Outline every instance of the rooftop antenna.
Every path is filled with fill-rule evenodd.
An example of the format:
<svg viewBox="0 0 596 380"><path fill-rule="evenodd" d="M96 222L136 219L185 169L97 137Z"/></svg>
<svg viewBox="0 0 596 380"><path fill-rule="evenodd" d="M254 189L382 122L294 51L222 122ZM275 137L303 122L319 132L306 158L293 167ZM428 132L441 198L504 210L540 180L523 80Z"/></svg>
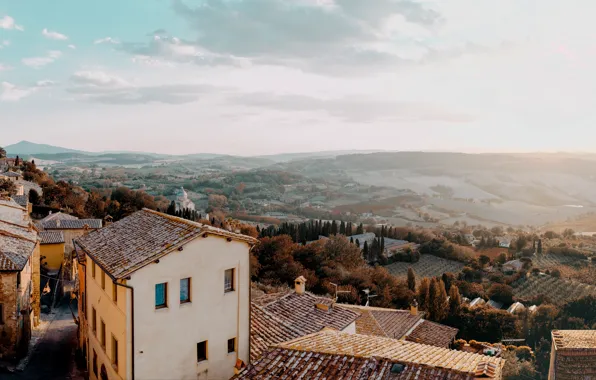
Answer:
<svg viewBox="0 0 596 380"><path fill-rule="evenodd" d="M368 307L369 305L370 298L373 298L377 296L378 295L372 294L370 294L370 290L369 289L365 289L362 291L366 294L367 298L367 301L365 306Z"/></svg>
<svg viewBox="0 0 596 380"><path fill-rule="evenodd" d="M337 302L338 298L338 294L345 293L352 293L349 291L342 291L338 290L338 285L333 283L329 283L335 288L335 294L334 301Z"/></svg>

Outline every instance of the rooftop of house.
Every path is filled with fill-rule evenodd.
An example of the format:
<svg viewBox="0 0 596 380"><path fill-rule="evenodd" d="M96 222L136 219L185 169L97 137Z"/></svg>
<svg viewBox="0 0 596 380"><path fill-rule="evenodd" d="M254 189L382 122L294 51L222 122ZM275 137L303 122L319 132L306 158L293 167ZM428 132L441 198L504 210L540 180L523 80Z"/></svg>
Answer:
<svg viewBox="0 0 596 380"><path fill-rule="evenodd" d="M250 351L251 361L258 359L261 355L265 351L275 344L294 339L302 335L301 333L280 319L276 318L273 314L266 311L260 306L253 303L251 306L251 326L250 341L251 349Z"/></svg>
<svg viewBox="0 0 596 380"><path fill-rule="evenodd" d="M458 333L458 329L424 320L422 312L413 316L409 310L402 310L364 306L348 305L340 304L339 307L343 307L360 312L361 316L356 321L356 331L358 334L379 336L397 339L405 338L414 342L441 347L448 347Z"/></svg>
<svg viewBox="0 0 596 380"><path fill-rule="evenodd" d="M21 226L4 221L0 221L0 271L21 271L27 262L37 243L37 239L36 232L27 226Z"/></svg>
<svg viewBox="0 0 596 380"><path fill-rule="evenodd" d="M301 293L291 292L278 298L267 304L263 305L263 309L294 329L302 335L304 335L316 332L326 327L342 330L355 322L360 315L359 312L339 307L329 298L317 296L308 292ZM318 308L316 304L328 306L328 310Z"/></svg>
<svg viewBox="0 0 596 380"><path fill-rule="evenodd" d="M39 221L41 222L39 223L45 223L50 221L59 220L75 220L79 219L75 216L71 215L61 212L57 212L55 213L51 213L47 216Z"/></svg>
<svg viewBox="0 0 596 380"><path fill-rule="evenodd" d="M16 186L17 185L22 185L24 189L24 194L29 195L30 190L34 190L41 196L43 193L42 187L33 182L24 180L23 179L19 179L15 181Z"/></svg>
<svg viewBox="0 0 596 380"><path fill-rule="evenodd" d="M44 245L47 244L58 244L65 243L64 235L62 231L42 231L38 233L41 240L40 244Z"/></svg>
<svg viewBox="0 0 596 380"><path fill-rule="evenodd" d="M29 201L27 195L13 195L12 194L11 199L20 206L23 207L27 207Z"/></svg>
<svg viewBox="0 0 596 380"><path fill-rule="evenodd" d="M44 230L57 230L80 229L98 229L102 228L102 219L54 219L47 221L42 221L39 223Z"/></svg>
<svg viewBox="0 0 596 380"><path fill-rule="evenodd" d="M14 199L8 198L0 198L0 206L12 208L21 210L26 211L24 207L17 203Z"/></svg>
<svg viewBox="0 0 596 380"><path fill-rule="evenodd" d="M285 378L384 379L472 379L483 377L500 379L504 360L498 358L435 347L396 339L356 334L351 334L325 329L325 330L276 345L245 370L239 374L238 379Z"/></svg>
<svg viewBox="0 0 596 380"><path fill-rule="evenodd" d="M491 299L486 304L490 307L496 309L502 309L503 307L503 303L498 302Z"/></svg>
<svg viewBox="0 0 596 380"><path fill-rule="evenodd" d="M564 350L591 349L596 351L596 330L553 330L552 333L553 340L556 350Z"/></svg>
<svg viewBox="0 0 596 380"><path fill-rule="evenodd" d="M204 236L208 234L216 235L253 244L257 242L255 238L157 212L149 209L143 209L104 228L96 230L76 240L77 252L81 249L103 268L112 278L124 278L149 263L171 252L174 248L199 236Z"/></svg>
<svg viewBox="0 0 596 380"><path fill-rule="evenodd" d="M0 176L15 178L23 176L22 175L22 174L12 171L5 171L7 172L0 173Z"/></svg>

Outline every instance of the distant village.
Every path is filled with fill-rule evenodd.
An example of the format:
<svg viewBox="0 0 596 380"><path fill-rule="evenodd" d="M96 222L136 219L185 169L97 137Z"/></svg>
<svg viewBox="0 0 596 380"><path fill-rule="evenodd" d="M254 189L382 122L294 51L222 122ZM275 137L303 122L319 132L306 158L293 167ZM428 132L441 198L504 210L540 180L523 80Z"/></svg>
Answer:
<svg viewBox="0 0 596 380"><path fill-rule="evenodd" d="M524 231L453 226L438 232L379 223L371 212L347 221L287 217L285 213L271 211L262 215L284 222L280 224L230 218L217 222L214 215L222 211L206 207L200 212L183 187L177 189L169 210L142 208L119 218L77 218L64 209L36 207L30 202L31 191L41 196L44 190L39 184L25 179L16 159L0 159L0 180L12 190L0 193L0 367L7 373L29 373L42 356L55 355L47 339L72 340L72 378L107 379L535 379L596 379L596 316L581 313L596 306L596 286L565 278L564 264L592 274L592 238L532 234ZM317 200L294 196L282 201L314 209L325 207ZM558 303L557 292L567 283L575 296ZM499 338L489 341L468 338L476 332ZM557 286L548 301L539 290ZM379 279L361 278L360 273L370 273ZM539 360L548 367L536 370Z"/></svg>

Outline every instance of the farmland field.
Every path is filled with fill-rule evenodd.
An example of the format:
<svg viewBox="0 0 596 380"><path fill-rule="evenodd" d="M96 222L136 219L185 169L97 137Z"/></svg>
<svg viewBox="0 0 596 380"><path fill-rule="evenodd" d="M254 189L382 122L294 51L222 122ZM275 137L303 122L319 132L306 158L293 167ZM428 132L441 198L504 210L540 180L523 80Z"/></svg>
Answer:
<svg viewBox="0 0 596 380"><path fill-rule="evenodd" d="M572 265L581 261L581 260L575 257L562 255L552 254L548 254L544 255L537 255L536 257L532 257L533 266L544 269L557 267L561 265Z"/></svg>
<svg viewBox="0 0 596 380"><path fill-rule="evenodd" d="M540 295L544 295L548 297L554 305L561 305L575 299L590 295L596 296L596 286L589 285L575 281L562 279L546 275L548 276L531 276L525 279L521 279L513 284L514 292L514 296L519 299L528 300Z"/></svg>
<svg viewBox="0 0 596 380"><path fill-rule="evenodd" d="M408 268L412 268L418 278L440 276L444 273L449 272L456 274L463 270L464 264L453 260L449 260L426 254L427 255L421 255L420 259L417 263L401 262L396 262L386 266L387 270L396 277L406 277L407 275Z"/></svg>

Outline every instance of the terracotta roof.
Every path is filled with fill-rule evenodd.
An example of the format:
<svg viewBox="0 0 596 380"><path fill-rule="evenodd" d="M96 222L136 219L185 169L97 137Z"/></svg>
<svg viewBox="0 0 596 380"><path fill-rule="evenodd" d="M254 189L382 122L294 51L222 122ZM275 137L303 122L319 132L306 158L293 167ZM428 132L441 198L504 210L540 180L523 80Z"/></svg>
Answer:
<svg viewBox="0 0 596 380"><path fill-rule="evenodd" d="M0 173L0 176L10 177L17 178L15 177L20 177L23 175L18 173L17 173L13 171L5 171L7 172Z"/></svg>
<svg viewBox="0 0 596 380"><path fill-rule="evenodd" d="M552 333L553 341L557 350L574 349L596 349L596 330L553 330Z"/></svg>
<svg viewBox="0 0 596 380"><path fill-rule="evenodd" d="M502 367L505 361L503 359L410 342L382 337L345 333L326 329L320 332L295 339L278 345L281 348L303 351L311 351L336 355L347 355L366 358L375 357L387 359L394 362L418 364L433 367L440 368L481 377L500 378Z"/></svg>
<svg viewBox="0 0 596 380"><path fill-rule="evenodd" d="M43 191L41 187L37 184L33 182L20 179L15 181L16 186L17 185L22 185L24 189L24 193L28 196L31 190L35 190L40 196L43 195Z"/></svg>
<svg viewBox="0 0 596 380"><path fill-rule="evenodd" d="M356 322L357 333L361 334L381 336L400 339L421 320L422 315L412 315L409 311L393 309L342 304L338 306L359 311L363 315Z"/></svg>
<svg viewBox="0 0 596 380"><path fill-rule="evenodd" d="M73 216L62 212L58 212L56 213L52 213L40 220L40 223L43 223L48 222L54 220L74 220L79 219L75 216Z"/></svg>
<svg viewBox="0 0 596 380"><path fill-rule="evenodd" d="M21 271L24 267L28 260L29 256L27 256L17 253L6 251L5 252L4 247L0 253L0 271ZM0 236L0 243L5 243L5 239Z"/></svg>
<svg viewBox="0 0 596 380"><path fill-rule="evenodd" d="M151 262L171 252L174 247L208 233L254 244L257 240L251 237L231 232L146 209L144 209L104 228L96 230L76 240L76 245L92 258L113 278L123 278Z"/></svg>
<svg viewBox="0 0 596 380"><path fill-rule="evenodd" d="M327 298L316 296L308 292L303 294L299 294L292 292L264 306L264 310L272 314L278 319L291 326L303 335L316 332L326 327L330 327L339 330L345 329L359 317L360 313L333 305L327 310L322 310L315 307L318 303L329 305L331 300Z"/></svg>
<svg viewBox="0 0 596 380"><path fill-rule="evenodd" d="M236 377L242 379L364 379L472 379L480 377L500 379L504 360L487 356L456 351L394 339L345 333L326 329L319 332L276 345Z"/></svg>
<svg viewBox="0 0 596 380"><path fill-rule="evenodd" d="M268 350L272 345L290 340L301 336L302 334L259 306L253 303L251 306L251 316L250 351L251 361L258 359L264 351Z"/></svg>
<svg viewBox="0 0 596 380"><path fill-rule="evenodd" d="M289 288L285 291L273 293L265 293L255 288L251 288L252 303L261 306L265 306L273 302L274 302L290 293L291 291Z"/></svg>
<svg viewBox="0 0 596 380"><path fill-rule="evenodd" d="M28 196L26 195L13 195L11 197L13 201L22 207L27 207L29 201L28 200Z"/></svg>
<svg viewBox="0 0 596 380"><path fill-rule="evenodd" d="M42 231L38 234L41 240L41 244L56 244L65 243L64 235L62 231Z"/></svg>
<svg viewBox="0 0 596 380"><path fill-rule="evenodd" d="M455 328L426 320L422 320L414 329L414 330L407 335L406 339L409 341L440 347L448 348L455 338L459 330Z"/></svg>
<svg viewBox="0 0 596 380"><path fill-rule="evenodd" d="M40 223L43 228L47 230L54 229L64 230L71 229L84 229L86 225L88 229L98 229L102 228L102 219L56 219Z"/></svg>
<svg viewBox="0 0 596 380"><path fill-rule="evenodd" d="M0 271L18 271L22 270L34 249L37 243L37 239L35 231L31 231L26 227L21 227L4 222L0 222Z"/></svg>
<svg viewBox="0 0 596 380"><path fill-rule="evenodd" d="M20 205L12 199L0 199L0 206L8 207L17 209L21 210L26 211L24 207Z"/></svg>
<svg viewBox="0 0 596 380"><path fill-rule="evenodd" d="M276 348L264 354L261 358L232 379L244 380L279 379L311 379L344 380L366 380L370 379L383 380L428 380L432 379L455 380L473 380L474 376L447 370L409 363L404 364L381 358L366 358L347 355L310 352L280 348ZM400 373L391 373L395 364Z"/></svg>

